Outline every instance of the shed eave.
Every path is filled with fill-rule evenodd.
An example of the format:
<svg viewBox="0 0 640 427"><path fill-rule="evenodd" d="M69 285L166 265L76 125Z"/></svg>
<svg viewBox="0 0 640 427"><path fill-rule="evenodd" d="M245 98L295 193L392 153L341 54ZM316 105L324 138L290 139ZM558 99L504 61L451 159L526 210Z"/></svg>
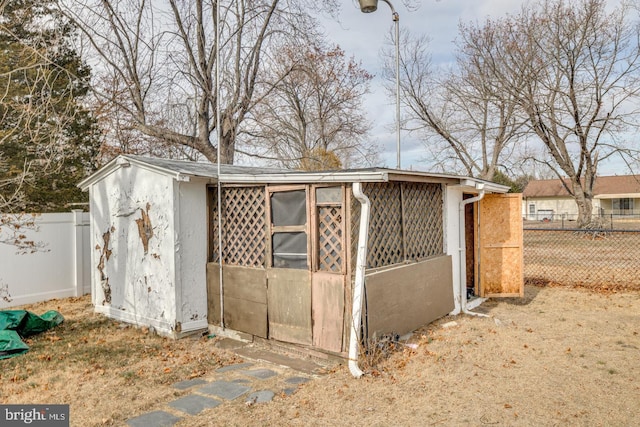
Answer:
<svg viewBox="0 0 640 427"><path fill-rule="evenodd" d="M221 174L219 178L221 183L238 184L257 184L272 183L276 184L309 183L317 183L315 184L330 183L359 182L385 182L389 181L389 174L385 171L338 172L332 172L302 173L294 172L290 173L244 174Z"/></svg>
<svg viewBox="0 0 640 427"><path fill-rule="evenodd" d="M177 172L170 169L148 163L126 155L119 155L93 174L79 182L77 185L82 191L87 191L90 186L101 180L118 169L128 167L132 164L144 169L170 177L178 181L184 181L188 182L191 177L197 176L186 173Z"/></svg>
<svg viewBox="0 0 640 427"><path fill-rule="evenodd" d="M475 178L459 178L461 188L462 187L469 188L469 189L477 191L483 190L489 193L507 193L510 187L499 184Z"/></svg>

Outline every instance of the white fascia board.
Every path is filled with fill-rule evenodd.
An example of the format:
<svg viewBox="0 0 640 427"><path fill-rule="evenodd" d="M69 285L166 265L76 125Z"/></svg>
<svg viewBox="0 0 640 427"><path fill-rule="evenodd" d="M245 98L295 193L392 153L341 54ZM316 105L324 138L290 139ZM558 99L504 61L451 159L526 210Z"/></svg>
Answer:
<svg viewBox="0 0 640 427"><path fill-rule="evenodd" d="M125 156L118 156L128 161L135 164L141 168L150 171L158 173L172 178L178 181L189 181L189 175L182 174L169 169L154 165L132 158Z"/></svg>
<svg viewBox="0 0 640 427"><path fill-rule="evenodd" d="M190 180L190 176L176 172L172 170L153 165L124 155L119 155L93 174L79 182L77 186L85 191L93 184L102 180L120 168L130 167L131 163L139 167L146 170L170 177L178 181L188 182Z"/></svg>
<svg viewBox="0 0 640 427"><path fill-rule="evenodd" d="M460 186L476 192L482 189L486 192L491 193L506 193L509 191L509 187L499 184L487 181L474 178L460 178Z"/></svg>
<svg viewBox="0 0 640 427"><path fill-rule="evenodd" d="M257 175L241 174L221 174L219 178L221 183L239 183L243 184L248 183L256 184L261 183L287 184L300 183L316 183L320 184L325 183L362 182L387 182L389 178L387 171L367 171L365 172L355 172L291 173L261 174Z"/></svg>
<svg viewBox="0 0 640 427"><path fill-rule="evenodd" d="M119 157L113 159L104 166L97 171L91 175L80 181L77 185L82 191L87 191L90 186L95 183L101 180L110 174L118 168L119 168L118 161Z"/></svg>

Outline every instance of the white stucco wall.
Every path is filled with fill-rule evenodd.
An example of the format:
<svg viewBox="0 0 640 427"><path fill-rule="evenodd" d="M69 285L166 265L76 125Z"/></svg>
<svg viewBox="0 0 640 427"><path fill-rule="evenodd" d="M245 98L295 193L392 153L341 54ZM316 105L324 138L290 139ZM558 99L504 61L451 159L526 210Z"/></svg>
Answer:
<svg viewBox="0 0 640 427"><path fill-rule="evenodd" d="M181 329L183 333L194 330L207 328L207 307L206 274L208 227L207 220L206 183L199 181L193 182L175 182L176 192L176 201L174 205L176 218L175 239L177 243L175 247L176 265L176 281L179 285L176 304L178 312L178 317L181 321Z"/></svg>
<svg viewBox="0 0 640 427"><path fill-rule="evenodd" d="M140 168L133 164L129 167L117 169L103 179L92 185L90 189L91 203L90 208L92 223L92 292L96 310L117 319L141 325L153 326L161 334L173 334L179 321L176 310L176 287L174 209L174 180L170 177ZM145 214L148 215L147 229L148 245L146 249L137 222L144 224ZM105 237L110 240L105 245ZM110 302L107 295L110 291Z"/></svg>

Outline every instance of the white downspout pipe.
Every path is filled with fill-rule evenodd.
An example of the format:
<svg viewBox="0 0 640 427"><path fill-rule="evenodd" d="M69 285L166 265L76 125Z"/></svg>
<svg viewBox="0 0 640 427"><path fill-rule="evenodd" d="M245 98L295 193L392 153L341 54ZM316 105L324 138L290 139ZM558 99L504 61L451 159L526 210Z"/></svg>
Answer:
<svg viewBox="0 0 640 427"><path fill-rule="evenodd" d="M475 185L479 192L477 196L461 201L459 207L459 259L460 271L460 300L459 305L452 314L458 314L461 312L470 315L484 317L490 317L488 315L473 312L467 309L466 268L466 251L465 228L465 206L472 203L482 200L485 194L484 188L484 184L480 183Z"/></svg>
<svg viewBox="0 0 640 427"><path fill-rule="evenodd" d="M348 358L349 356L348 366L351 373L355 378L359 378L363 375L363 371L358 367L358 345L360 341L359 333L361 325L362 298L364 286L364 280L366 264L368 232L370 211L370 202L366 195L362 192L361 182L354 182L352 187L354 196L361 204L361 209L358 240L357 251L355 277L352 305L352 322Z"/></svg>

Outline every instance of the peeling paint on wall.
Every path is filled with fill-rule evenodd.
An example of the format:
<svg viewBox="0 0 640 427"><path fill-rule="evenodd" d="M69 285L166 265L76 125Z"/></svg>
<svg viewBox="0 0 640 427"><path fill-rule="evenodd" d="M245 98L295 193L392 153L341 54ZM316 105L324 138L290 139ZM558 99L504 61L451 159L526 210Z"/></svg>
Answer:
<svg viewBox="0 0 640 427"><path fill-rule="evenodd" d="M111 234L115 229L112 227L104 233L103 233L102 237L104 242L100 256L99 262L97 268L101 275L101 286L103 290L105 300L104 298L103 304L111 304L111 288L109 284L109 279L105 273L105 264L109 259L112 253L111 249L109 249ZM96 249L100 249L100 247L96 245Z"/></svg>
<svg viewBox="0 0 640 427"><path fill-rule="evenodd" d="M138 228L139 235L143 245L145 255L148 253L149 241L154 235L152 226L149 215L150 203L146 203L146 210L140 209L141 214L141 218L135 220L137 224Z"/></svg>

